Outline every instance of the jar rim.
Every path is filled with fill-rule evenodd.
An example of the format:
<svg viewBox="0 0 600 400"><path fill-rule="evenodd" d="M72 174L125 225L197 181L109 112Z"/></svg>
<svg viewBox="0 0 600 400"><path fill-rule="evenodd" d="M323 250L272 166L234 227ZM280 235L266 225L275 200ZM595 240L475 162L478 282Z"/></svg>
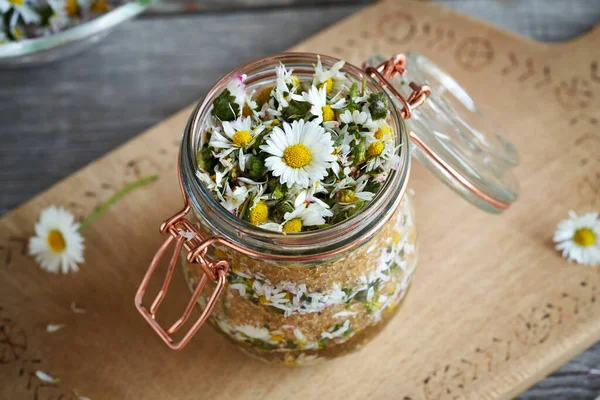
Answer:
<svg viewBox="0 0 600 400"><path fill-rule="evenodd" d="M229 213L202 184L196 176L195 172L197 168L196 153L198 138L203 122L208 116L213 101L236 75L248 74L248 81L256 82L267 76L275 75L275 66L281 63L297 71L299 66L314 66L320 56L323 65L329 67L341 59L321 54L302 52L287 52L260 58L240 66L227 74L213 86L195 108L190 117L184 131L180 148L179 171L183 189L189 197L193 211L208 224L212 235L223 237L248 250L253 254L260 255L272 260L283 260L296 259L304 261L328 258L366 242L374 236L390 218L402 199L406 189L410 168L410 145L408 133L405 123L390 96L380 85L363 70L347 62L341 70L358 79L365 79L368 87L374 92L384 92L388 98L390 106L391 124L394 130L400 158L399 168L392 171L375 197L363 210L349 218L326 228L306 232L283 234L266 230L253 225Z"/></svg>

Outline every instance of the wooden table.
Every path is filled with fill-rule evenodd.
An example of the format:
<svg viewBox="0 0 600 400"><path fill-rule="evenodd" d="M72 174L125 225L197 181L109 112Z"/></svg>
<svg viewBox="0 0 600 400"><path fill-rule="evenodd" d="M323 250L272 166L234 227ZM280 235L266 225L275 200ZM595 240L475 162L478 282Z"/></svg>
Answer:
<svg viewBox="0 0 600 400"><path fill-rule="evenodd" d="M227 2L205 1L173 1L157 6L143 17L124 26L97 47L65 61L40 68L0 72L0 135L3 144L0 149L0 215L159 121L200 98L224 72L250 59L282 50L361 8L367 1L314 1L309 4L280 6L281 0L237 0ZM543 1L516 2L506 1L495 2L461 0L444 2L449 6L540 40L562 40L578 35L600 19L600 5L595 1L554 1L551 8ZM600 344L597 344L522 395L522 399L570 398L595 398L600 391L600 376L587 374L589 370L600 366ZM190 8L202 10L191 13Z"/></svg>

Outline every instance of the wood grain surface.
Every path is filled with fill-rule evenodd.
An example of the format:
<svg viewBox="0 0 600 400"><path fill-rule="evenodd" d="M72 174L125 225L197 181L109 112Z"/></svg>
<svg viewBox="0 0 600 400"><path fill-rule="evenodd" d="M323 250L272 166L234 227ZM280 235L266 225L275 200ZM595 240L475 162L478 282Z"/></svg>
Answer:
<svg viewBox="0 0 600 400"><path fill-rule="evenodd" d="M2 220L1 248L5 263L0 269L0 287L4 337L0 396L56 398L74 388L93 398L177 398L227 398L235 393L247 397L318 397L509 398L599 338L597 295L600 281L597 271L567 264L552 250L549 239L555 224L570 209L598 208L598 86L597 61L589 50L599 38L598 32L564 45L544 45L519 38L429 5L408 3L399 11L393 2L376 6L298 47L328 53L358 62L373 50L388 54L405 45L422 52L452 71L501 125L524 155L519 174L523 187L523 198L503 217L493 217L474 210L417 167L411 181L416 190L422 240L420 268L405 307L386 331L362 352L318 368L295 370L268 367L245 358L209 329L205 329L185 353L172 353L163 348L130 305L136 285L160 238L152 234L161 219L177 208L173 164L178 134L186 120L189 108L15 211ZM82 217L127 181L158 172L160 181L131 195L96 222L88 232L88 260L83 271L72 277L47 277L21 251L39 210L50 203L67 205ZM46 388L29 375L38 368L62 378L62 384ZM43 329L47 323L67 323L69 329L50 336ZM90 310L85 316L73 315L67 306L74 299ZM340 44L336 39L356 25L370 26ZM186 294L180 281L178 296L181 304ZM415 14L428 15L417 22ZM116 219L125 215L128 223Z"/></svg>

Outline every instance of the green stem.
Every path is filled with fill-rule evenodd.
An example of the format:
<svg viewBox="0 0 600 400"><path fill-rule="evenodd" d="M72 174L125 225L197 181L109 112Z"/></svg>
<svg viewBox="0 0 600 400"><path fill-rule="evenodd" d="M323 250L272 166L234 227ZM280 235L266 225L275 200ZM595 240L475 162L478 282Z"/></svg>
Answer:
<svg viewBox="0 0 600 400"><path fill-rule="evenodd" d="M158 179L158 175L153 175L148 177L143 178L126 186L115 194L100 206L86 218L82 221L79 228L79 232L83 231L83 230L94 221L105 211L112 205L132 191L147 184L155 181Z"/></svg>

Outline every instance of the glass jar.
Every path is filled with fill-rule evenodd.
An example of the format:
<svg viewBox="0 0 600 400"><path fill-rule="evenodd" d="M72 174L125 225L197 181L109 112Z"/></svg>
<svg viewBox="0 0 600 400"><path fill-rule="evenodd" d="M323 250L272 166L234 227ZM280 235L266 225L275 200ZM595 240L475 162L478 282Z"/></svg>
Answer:
<svg viewBox="0 0 600 400"><path fill-rule="evenodd" d="M148 322L171 348L178 349L184 346L206 320L247 354L268 362L296 365L313 363L358 349L379 332L397 311L411 284L417 261L417 238L412 197L406 190L412 153L453 189L474 204L487 211L500 212L517 198L516 182L508 171L517 161L515 149L498 135L484 135L483 122L472 101L454 80L420 55L396 56L388 60L378 57L371 59L364 70L346 63L342 70L351 80L364 81L371 92L388 94L391 104L388 123L393 128L400 161L399 168L391 173L374 199L361 211L347 220L324 229L283 235L258 228L226 211L196 177L199 137L214 100L236 75L246 74L248 90L269 86L276 78L275 67L282 63L303 80L312 76L318 55L305 53L285 53L251 62L229 73L213 87L194 111L183 134L179 163L180 179L186 205L180 212L163 223L160 231L169 237L155 257L136 296L136 305ZM193 295L183 316L167 331L155 321L155 314L168 286L178 254L183 264L184 275ZM142 304L143 296L160 259L172 243L174 250L162 289L149 309ZM186 323L196 303L202 314L178 343L172 337ZM338 59L321 55L322 66L331 67ZM420 107L432 87L433 93L425 105Z"/></svg>

